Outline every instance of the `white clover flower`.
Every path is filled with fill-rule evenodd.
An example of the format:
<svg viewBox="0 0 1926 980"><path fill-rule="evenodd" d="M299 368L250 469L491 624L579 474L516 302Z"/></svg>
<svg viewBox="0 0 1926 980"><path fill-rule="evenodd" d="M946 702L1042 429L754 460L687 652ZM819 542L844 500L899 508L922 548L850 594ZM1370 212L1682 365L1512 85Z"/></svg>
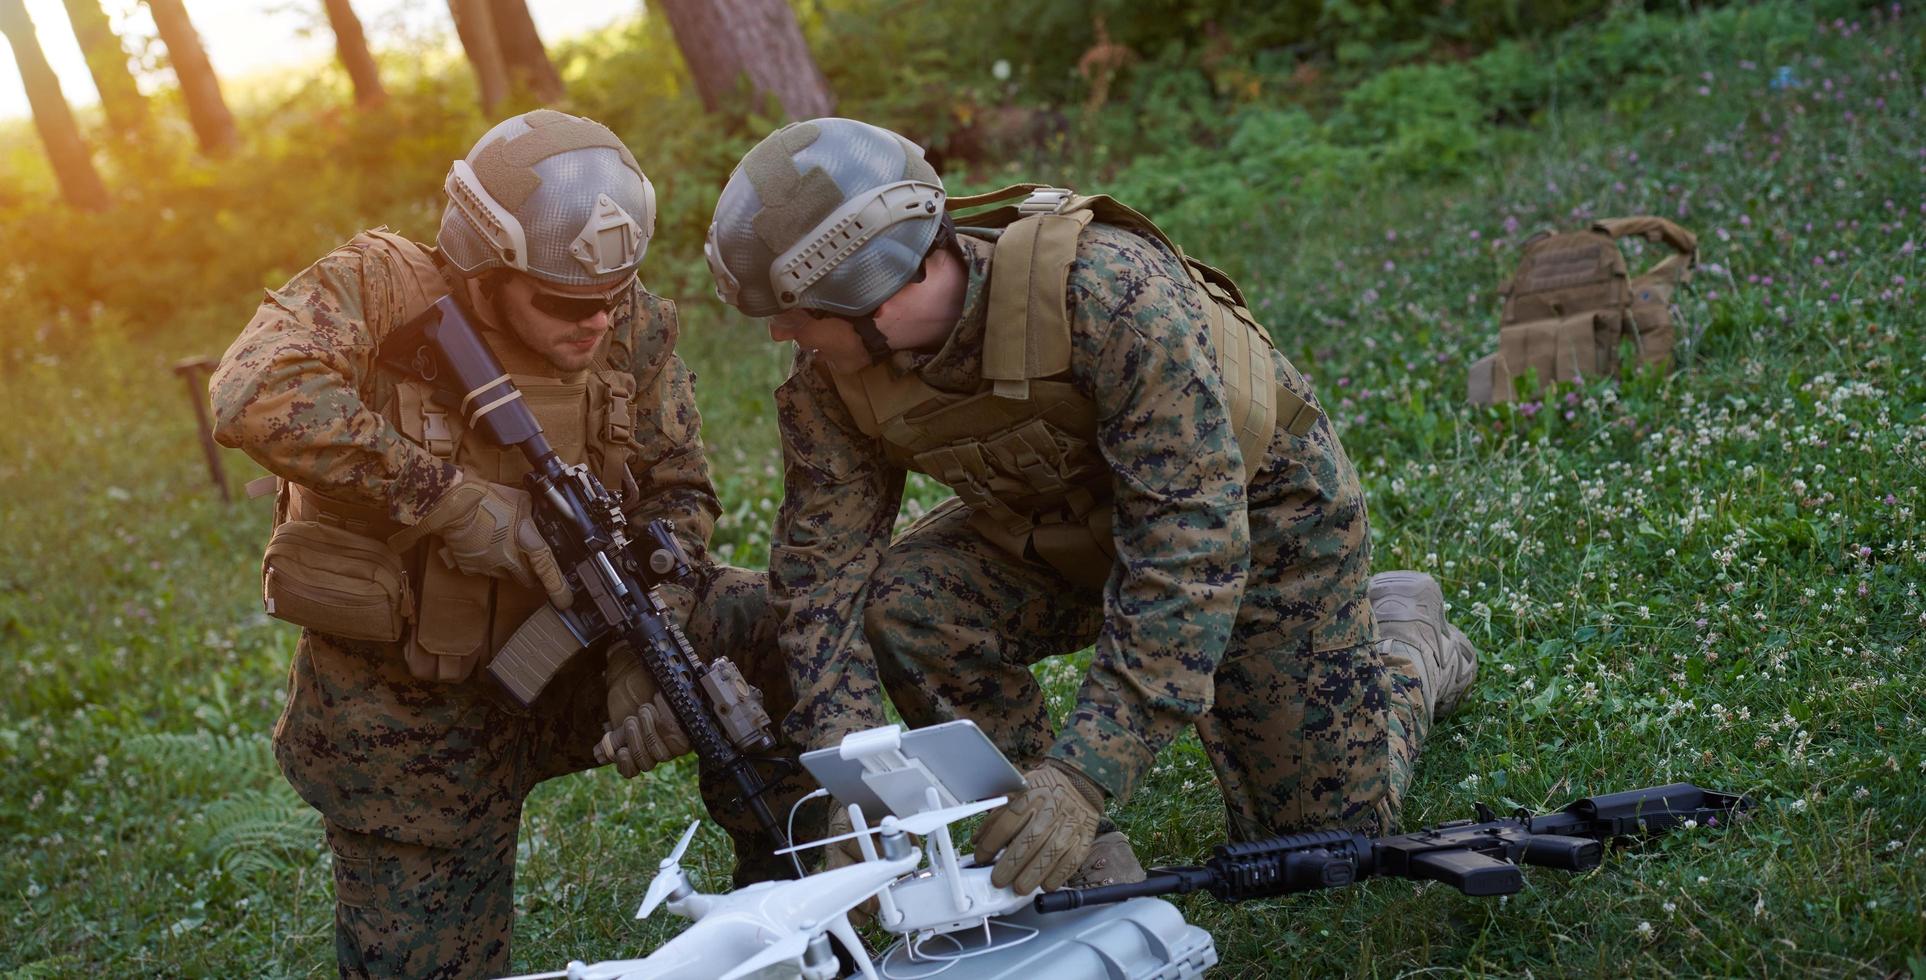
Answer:
<svg viewBox="0 0 1926 980"><path fill-rule="evenodd" d="M1649 921L1641 921L1637 926L1636 931L1641 938L1650 939L1655 931Z"/></svg>

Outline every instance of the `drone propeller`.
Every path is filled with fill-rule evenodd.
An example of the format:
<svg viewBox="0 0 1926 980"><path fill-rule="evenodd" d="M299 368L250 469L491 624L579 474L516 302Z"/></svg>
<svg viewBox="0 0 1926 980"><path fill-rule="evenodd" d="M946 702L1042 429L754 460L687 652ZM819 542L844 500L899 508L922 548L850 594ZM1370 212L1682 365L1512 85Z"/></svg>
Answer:
<svg viewBox="0 0 1926 980"><path fill-rule="evenodd" d="M986 800L918 813L906 818L888 816L878 825L819 840L799 844L774 852L779 855L825 846L867 835L877 835L899 831L925 837L935 830L948 824L995 808L1007 802L1008 797L1000 796Z"/></svg>
<svg viewBox="0 0 1926 980"><path fill-rule="evenodd" d="M649 885L643 901L636 914L635 919L644 919L680 886L687 885L686 876L680 867L679 862L692 840L700 825L700 820L693 822L667 857L660 862L658 873Z"/></svg>

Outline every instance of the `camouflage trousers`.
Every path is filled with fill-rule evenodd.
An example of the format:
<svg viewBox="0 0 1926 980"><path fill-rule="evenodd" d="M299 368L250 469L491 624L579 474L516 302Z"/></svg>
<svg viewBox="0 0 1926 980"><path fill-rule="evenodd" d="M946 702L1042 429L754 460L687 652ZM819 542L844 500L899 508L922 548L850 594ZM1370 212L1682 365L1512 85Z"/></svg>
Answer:
<svg viewBox="0 0 1926 980"><path fill-rule="evenodd" d="M1279 535L1254 535L1252 568L1226 654L1215 672L1212 708L1194 723L1221 790L1231 837L1239 840L1336 826L1372 831L1391 827L1430 722L1416 678L1388 671L1374 641L1317 651L1300 619L1306 604L1293 599L1311 588L1363 599L1367 585L1368 549L1299 567L1280 559ZM1054 726L1031 666L1049 656L1074 652L1096 642L1105 618L1102 590L1075 584L1041 561L1021 561L970 527L967 512L953 500L932 512L892 542L865 599L865 630L893 704L912 727L965 717L974 721L1021 770L1041 762L1055 742Z"/></svg>
<svg viewBox="0 0 1926 980"><path fill-rule="evenodd" d="M531 707L522 708L484 675L456 685L416 681L393 645L360 643L305 631L292 665L288 703L274 734L276 756L287 779L323 816L335 864L337 962L342 976L457 977L506 974L513 919L514 860L523 800L539 781L596 766L591 752L608 719L601 656L578 655ZM792 703L761 573L717 565L695 591L665 589L698 653L730 656L763 692L771 716L779 720ZM783 870L748 810L738 804L732 781L703 769L698 783L710 813L737 843L739 884L774 876ZM767 798L779 816L808 789L801 777L791 777Z"/></svg>

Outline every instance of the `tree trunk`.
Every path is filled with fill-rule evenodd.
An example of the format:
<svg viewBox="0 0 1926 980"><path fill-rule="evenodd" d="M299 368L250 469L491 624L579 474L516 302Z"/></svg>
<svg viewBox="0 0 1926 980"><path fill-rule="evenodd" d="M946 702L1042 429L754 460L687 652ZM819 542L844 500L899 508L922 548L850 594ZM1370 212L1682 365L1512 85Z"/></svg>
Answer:
<svg viewBox="0 0 1926 980"><path fill-rule="evenodd" d="M353 85L357 105L365 109L379 105L386 100L387 94L381 82L376 64L369 50L361 23L348 0L324 0L325 9L336 40L337 54Z"/></svg>
<svg viewBox="0 0 1926 980"><path fill-rule="evenodd" d="M497 37L511 83L524 87L542 103L550 104L560 101L566 93L562 79L548 56L524 0L491 0L490 5Z"/></svg>
<svg viewBox="0 0 1926 980"><path fill-rule="evenodd" d="M0 0L0 30L9 40L30 104L33 118L65 202L72 207L85 210L105 210L109 204L107 191L97 172L58 82L47 62L22 0Z"/></svg>
<svg viewBox="0 0 1926 980"><path fill-rule="evenodd" d="M483 114L492 120L509 91L503 56L488 0L448 0L459 38L477 77L479 100Z"/></svg>
<svg viewBox="0 0 1926 980"><path fill-rule="evenodd" d="M180 86L192 126L203 153L217 157L224 156L233 150L238 141L234 119L222 95L217 77L181 0L146 0Z"/></svg>
<svg viewBox="0 0 1926 980"><path fill-rule="evenodd" d="M834 97L808 49L797 20L786 0L660 0L660 4L706 108L715 112L734 90L738 79L746 74L757 96L774 95L788 119L799 120L829 115L834 109Z"/></svg>
<svg viewBox="0 0 1926 980"><path fill-rule="evenodd" d="M97 0L63 0L74 33L100 97L110 130L121 137L145 131L150 121L146 99L139 90L129 66L128 56Z"/></svg>

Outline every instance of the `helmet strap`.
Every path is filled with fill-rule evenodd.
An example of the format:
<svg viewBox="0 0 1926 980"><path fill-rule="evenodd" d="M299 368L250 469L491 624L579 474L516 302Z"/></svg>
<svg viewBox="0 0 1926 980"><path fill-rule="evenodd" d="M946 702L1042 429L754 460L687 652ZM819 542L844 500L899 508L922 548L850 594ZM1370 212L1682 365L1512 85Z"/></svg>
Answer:
<svg viewBox="0 0 1926 980"><path fill-rule="evenodd" d="M851 324L873 363L879 363L888 359L894 351L887 338L876 326L874 315L857 317L847 317L845 321Z"/></svg>

